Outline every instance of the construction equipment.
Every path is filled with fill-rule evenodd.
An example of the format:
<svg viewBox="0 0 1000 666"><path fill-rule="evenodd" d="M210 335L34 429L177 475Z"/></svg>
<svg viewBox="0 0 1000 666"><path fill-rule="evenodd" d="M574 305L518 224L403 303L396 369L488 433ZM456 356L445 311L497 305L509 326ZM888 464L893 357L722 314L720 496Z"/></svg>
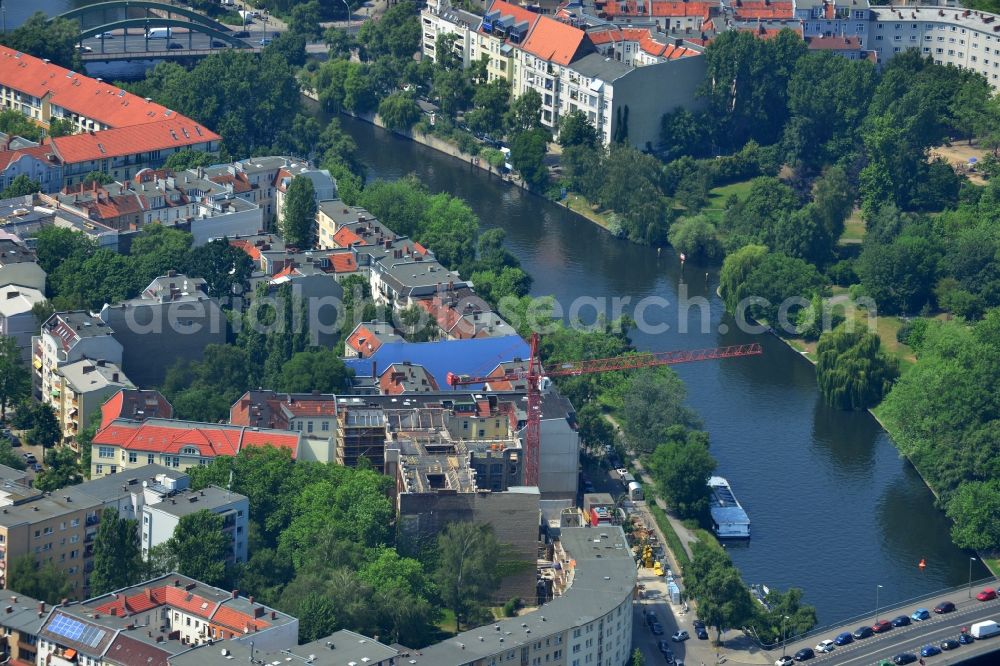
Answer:
<svg viewBox="0 0 1000 666"><path fill-rule="evenodd" d="M538 353L540 339L538 333L533 333L530 342L530 357L524 367L509 369L503 375L479 377L447 373L447 383L453 387L506 381L510 382L526 380L528 397L525 443L524 485L537 486L539 478L541 399L543 392L548 392L551 377L571 376L645 368L699 361L735 358L763 354L759 343L693 350L641 353L609 358L566 362L543 367Z"/></svg>

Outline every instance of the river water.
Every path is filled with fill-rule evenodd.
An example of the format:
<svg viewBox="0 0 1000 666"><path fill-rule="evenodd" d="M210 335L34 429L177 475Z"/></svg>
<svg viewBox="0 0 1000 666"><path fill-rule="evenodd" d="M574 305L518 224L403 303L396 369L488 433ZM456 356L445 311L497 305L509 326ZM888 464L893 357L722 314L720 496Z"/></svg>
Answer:
<svg viewBox="0 0 1000 666"><path fill-rule="evenodd" d="M801 587L824 624L875 609L877 585L882 585L877 602L885 606L968 581L970 555L951 544L947 519L933 505L933 496L907 461L901 459L888 436L868 413L847 413L826 408L819 397L812 365L774 337L739 333L716 295L718 267L687 264L683 271L675 254L616 240L593 224L556 205L497 180L457 160L354 119L341 117L342 127L354 137L371 179L395 179L412 172L434 192L443 191L465 199L479 216L485 228L500 227L507 232L507 245L534 278L533 295L554 295L566 307L580 296L608 299L630 297L632 305L647 296L666 298L672 306L650 309L650 322L670 324L670 330L657 334L636 332L631 336L638 349L659 351L735 344L757 340L764 346L764 356L675 367L688 388L690 404L697 410L711 436L713 455L752 520L751 543L729 549L745 580L779 588ZM687 334L679 332L677 300L679 285L687 286L689 298L702 297L709 302L711 327L704 333L699 330L700 309L690 309ZM973 580L989 574L975 562ZM928 565L922 572L917 565L922 558Z"/></svg>

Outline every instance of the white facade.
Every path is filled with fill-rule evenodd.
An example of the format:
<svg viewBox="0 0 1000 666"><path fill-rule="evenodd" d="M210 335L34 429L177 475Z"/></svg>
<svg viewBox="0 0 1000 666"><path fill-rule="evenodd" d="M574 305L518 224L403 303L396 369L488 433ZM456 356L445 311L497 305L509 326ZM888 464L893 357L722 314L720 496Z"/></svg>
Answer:
<svg viewBox="0 0 1000 666"><path fill-rule="evenodd" d="M39 289L22 286L18 284L4 284L0 289L0 335L14 337L21 355L22 361L27 362L31 360L31 341L33 336L38 330L38 325L32 310L33 305L46 301L43 293ZM40 271L36 264L25 264L25 266L33 266ZM18 268L19 264L3 268ZM42 280L44 289L44 272L42 272Z"/></svg>
<svg viewBox="0 0 1000 666"><path fill-rule="evenodd" d="M140 527L140 540L143 556L147 556L151 548L164 543L171 538L182 517L201 510L207 510L223 517L224 523L223 532L232 542L232 555L226 560L232 563L247 562L249 501L246 496L212 486L199 491L187 490L171 490L165 486L163 493L147 486Z"/></svg>
<svg viewBox="0 0 1000 666"><path fill-rule="evenodd" d="M62 430L64 440L70 441L89 426L89 419L107 399L122 389L135 387L116 364L100 360L81 359L81 360L58 367L52 375L49 390L42 395L42 400L53 407Z"/></svg>
<svg viewBox="0 0 1000 666"><path fill-rule="evenodd" d="M949 64L983 74L992 87L1000 89L1000 16L971 10L937 7L901 6L893 8L873 6L871 25L872 40L868 46L877 52L879 62L883 63L904 50L919 49L923 57L932 57L936 64Z"/></svg>
<svg viewBox="0 0 1000 666"><path fill-rule="evenodd" d="M54 374L61 367L83 359L103 360L121 366L123 349L121 344L112 337L110 328L97 318L84 313L55 313L43 326L40 335L32 337L32 363L34 370L34 385L41 395L51 395L52 389L58 386Z"/></svg>

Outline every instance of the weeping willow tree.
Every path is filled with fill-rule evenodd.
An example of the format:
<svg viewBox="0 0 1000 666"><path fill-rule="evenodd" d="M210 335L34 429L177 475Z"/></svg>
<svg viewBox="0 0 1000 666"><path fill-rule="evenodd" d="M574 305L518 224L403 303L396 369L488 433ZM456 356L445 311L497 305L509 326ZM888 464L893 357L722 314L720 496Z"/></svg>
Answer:
<svg viewBox="0 0 1000 666"><path fill-rule="evenodd" d="M849 330L844 326L840 326L822 335L817 347L817 375L819 387L828 405L849 411L863 409L876 405L889 390L898 373L898 365L895 359L887 356L880 348L880 340L876 334L867 330Z"/></svg>

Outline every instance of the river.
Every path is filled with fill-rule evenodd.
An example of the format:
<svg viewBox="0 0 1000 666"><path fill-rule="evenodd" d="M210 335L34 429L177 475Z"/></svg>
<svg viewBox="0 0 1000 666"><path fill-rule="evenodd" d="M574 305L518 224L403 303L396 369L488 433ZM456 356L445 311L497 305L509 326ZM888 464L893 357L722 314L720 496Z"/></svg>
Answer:
<svg viewBox="0 0 1000 666"><path fill-rule="evenodd" d="M779 588L802 587L807 602L816 605L821 625L875 609L877 584L879 605L892 605L931 591L968 582L970 554L951 544L947 518L933 506L933 497L909 463L900 457L887 434L868 413L847 413L827 408L819 397L812 365L774 337L749 335L736 330L716 293L719 267L687 264L683 271L675 254L616 240L591 223L557 205L503 183L450 157L356 120L342 117L341 124L356 140L370 179L395 179L412 172L433 191L444 191L467 200L486 228L503 227L507 245L534 279L533 296L554 295L566 306L580 296L608 299L630 297L632 305L645 297L658 296L671 302L662 319L671 329L659 334L632 333L637 348L654 351L736 344L757 339L766 349L762 357L676 366L689 391L689 402L703 418L721 474L728 478L751 519L753 536L749 544L728 549L745 580ZM688 333L678 333L677 295L680 284L687 284L689 299L700 296L710 303L710 331L699 332L699 309L691 308ZM989 575L977 561L971 572L974 579ZM917 565L922 558L928 564L922 572Z"/></svg>

